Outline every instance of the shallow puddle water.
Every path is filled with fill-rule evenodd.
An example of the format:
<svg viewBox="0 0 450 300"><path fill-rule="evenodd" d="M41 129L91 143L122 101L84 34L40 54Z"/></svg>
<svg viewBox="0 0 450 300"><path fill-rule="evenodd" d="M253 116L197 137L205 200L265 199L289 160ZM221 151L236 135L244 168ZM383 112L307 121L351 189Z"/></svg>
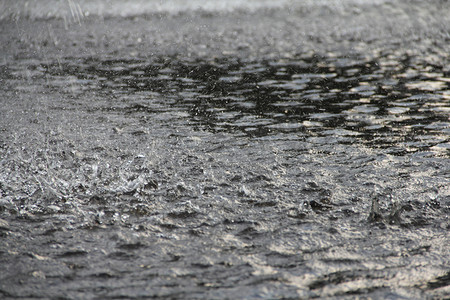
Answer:
<svg viewBox="0 0 450 300"><path fill-rule="evenodd" d="M1 298L177 298L181 299L326 298L444 298L449 296L450 130L450 73L446 63L433 63L409 52L389 50L371 55L301 52L284 57L257 57L227 53L221 56L155 55L151 57L91 54L36 58L19 57L0 66L1 97L0 120L0 292Z"/></svg>

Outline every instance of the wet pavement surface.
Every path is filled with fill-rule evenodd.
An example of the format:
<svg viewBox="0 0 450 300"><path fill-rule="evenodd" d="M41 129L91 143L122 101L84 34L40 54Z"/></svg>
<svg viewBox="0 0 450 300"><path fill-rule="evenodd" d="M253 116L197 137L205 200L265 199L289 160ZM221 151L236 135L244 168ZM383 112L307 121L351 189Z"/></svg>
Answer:
<svg viewBox="0 0 450 300"><path fill-rule="evenodd" d="M4 7L1 22L0 111L0 297L5 298L103 299L108 298L246 299L263 298L275 299L341 298L442 299L450 297L450 88L450 4L446 1L399 3L395 1L325 1L319 5L289 3L274 7L262 1L248 6L215 10L206 5L198 9L138 11L115 3L100 14L85 2L69 1L68 15L50 9L48 14L23 6ZM89 16L83 8L93 9Z"/></svg>

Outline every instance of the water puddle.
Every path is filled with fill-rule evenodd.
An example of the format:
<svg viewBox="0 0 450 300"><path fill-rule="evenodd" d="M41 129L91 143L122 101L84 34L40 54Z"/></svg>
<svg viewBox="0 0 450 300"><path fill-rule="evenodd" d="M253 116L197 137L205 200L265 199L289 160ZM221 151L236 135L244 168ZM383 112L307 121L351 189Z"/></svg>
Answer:
<svg viewBox="0 0 450 300"><path fill-rule="evenodd" d="M450 186L450 76L446 48L445 1L436 1L435 5L361 0L307 2L290 7L291 1L194 1L109 1L111 8L98 1L50 1L41 10L31 1L6 4L0 19L5 30L0 80L0 298L54 298L289 299L360 297L365 298L448 298ZM58 9L69 4L71 11Z"/></svg>

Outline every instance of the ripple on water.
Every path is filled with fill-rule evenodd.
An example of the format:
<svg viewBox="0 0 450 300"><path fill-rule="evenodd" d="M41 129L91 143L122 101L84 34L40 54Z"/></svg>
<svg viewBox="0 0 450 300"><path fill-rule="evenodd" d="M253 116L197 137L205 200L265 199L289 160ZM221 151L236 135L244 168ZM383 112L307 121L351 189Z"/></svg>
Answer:
<svg viewBox="0 0 450 300"><path fill-rule="evenodd" d="M15 295L26 297L33 295L23 282L65 291L76 290L74 298L86 296L97 286L103 287L104 297L125 295L148 296L148 290L163 290L154 297L214 296L230 295L231 286L238 297L260 291L269 298L276 298L278 291L293 298L354 294L384 296L394 277L397 286L417 291L422 284L437 289L445 284L447 248L449 189L448 167L450 126L444 88L433 93L417 83L422 75L401 69L394 56L389 64L348 58L298 59L241 63L236 60L191 61L167 57L157 61L89 59L85 61L67 58L59 64L29 62L30 79L19 73L9 79L9 85L19 85L20 97L8 90L8 109L20 111L20 119L6 112L1 121L15 132L0 144L0 237L8 242L0 244L2 262L11 273L0 280L22 288ZM436 67L426 81L437 80L442 72ZM44 278L63 282L49 287Z"/></svg>
<svg viewBox="0 0 450 300"><path fill-rule="evenodd" d="M27 67L30 71L28 75L47 76L48 82L74 95L96 90L103 94L115 97L122 93L143 95L141 105L145 106L153 102L154 111L147 110L148 114L164 114L164 110L170 110L166 100L160 101L170 93L175 101L170 107L189 108L193 124L222 131L241 130L249 135L274 134L281 130L301 131L310 124L315 124L316 130L328 130L327 126L364 133L367 129L381 137L387 134L386 130L399 131L405 126L426 125L445 120L449 107L443 100L449 84L437 66L433 73L428 66L422 68L428 70L420 74L418 69L404 71L401 67L390 71L389 75L381 76L387 62L368 61L360 62L356 59L336 58L321 60L301 58L295 60L249 62L244 64L235 60L197 63L174 60L164 59L150 64L139 60L100 60L90 59L83 62L67 59L60 64L32 64ZM362 139L368 135L354 135L354 142L362 142L370 146L370 141ZM391 134L383 143L395 143ZM418 80L418 74L426 79ZM410 91L403 95L405 87ZM427 91L441 92L431 94Z"/></svg>

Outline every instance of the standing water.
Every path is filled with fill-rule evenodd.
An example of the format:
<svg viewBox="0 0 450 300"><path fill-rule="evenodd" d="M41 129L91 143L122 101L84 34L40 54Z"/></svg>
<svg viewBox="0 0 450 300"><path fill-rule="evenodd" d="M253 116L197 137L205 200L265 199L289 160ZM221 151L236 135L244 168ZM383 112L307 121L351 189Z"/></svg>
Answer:
<svg viewBox="0 0 450 300"><path fill-rule="evenodd" d="M203 1L62 1L7 1L0 3L0 298L179 298L250 299L257 298L450 298L450 6L448 1L303 1Z"/></svg>

